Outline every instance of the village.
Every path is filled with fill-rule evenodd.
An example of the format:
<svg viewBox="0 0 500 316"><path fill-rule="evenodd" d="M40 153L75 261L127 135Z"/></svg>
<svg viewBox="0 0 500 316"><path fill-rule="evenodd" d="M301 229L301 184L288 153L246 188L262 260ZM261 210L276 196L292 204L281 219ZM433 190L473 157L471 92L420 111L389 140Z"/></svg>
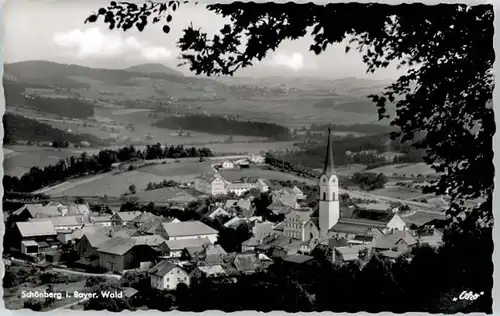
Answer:
<svg viewBox="0 0 500 316"><path fill-rule="evenodd" d="M242 182L226 181L217 170L235 167L229 160L215 166L212 174L204 173L195 179L194 189L216 199L206 199L194 211L203 214L199 220L182 221L174 217L166 217L142 210L125 211L121 208L105 212L93 212L87 203L74 203L66 205L53 201L47 204L26 204L4 219L6 227L4 260L7 266L20 262L44 269L85 276L121 276L132 271L147 273L151 287L158 290L173 291L181 284L188 286L203 277L223 282L237 282L238 277L264 271L276 262L285 262L294 265L307 265L320 258L329 260L332 264L365 263L375 254L386 260L393 261L401 257L412 260L412 249L421 245L438 246L442 243L442 216L435 216L434 220L419 221L418 213L406 205L350 198L347 193L340 193L338 180L333 164L331 143L329 139L326 151L325 166L317 185L319 200L313 208L306 205L307 195L296 186L290 187L276 186L265 178ZM249 231L248 238L230 249L223 249L220 229L238 231L243 224ZM269 212L262 214L259 194L266 194L271 201L263 207ZM250 162L263 163L256 155ZM130 288L128 292L133 294L138 291ZM214 223L222 224L218 230Z"/></svg>

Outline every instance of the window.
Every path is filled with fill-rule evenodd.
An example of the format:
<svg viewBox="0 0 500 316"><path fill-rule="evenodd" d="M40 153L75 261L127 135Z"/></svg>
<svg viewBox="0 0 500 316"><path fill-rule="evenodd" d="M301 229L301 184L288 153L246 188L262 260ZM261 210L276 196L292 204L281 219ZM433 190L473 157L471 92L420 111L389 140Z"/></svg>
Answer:
<svg viewBox="0 0 500 316"><path fill-rule="evenodd" d="M166 278L166 281L169 282L169 278Z"/></svg>
<svg viewBox="0 0 500 316"><path fill-rule="evenodd" d="M326 194L327 193L323 192L323 200L326 200Z"/></svg>

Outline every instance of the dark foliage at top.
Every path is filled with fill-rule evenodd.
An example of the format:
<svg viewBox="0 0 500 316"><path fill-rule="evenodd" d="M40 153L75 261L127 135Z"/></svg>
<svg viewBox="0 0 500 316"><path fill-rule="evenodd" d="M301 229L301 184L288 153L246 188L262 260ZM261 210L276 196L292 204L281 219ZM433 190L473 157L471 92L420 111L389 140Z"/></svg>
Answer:
<svg viewBox="0 0 500 316"><path fill-rule="evenodd" d="M96 136L89 134L81 134L77 135L63 131L41 122L18 115L10 113L5 113L3 117L4 131L5 129L4 144L11 144L17 142L15 141L23 140L31 142L43 142L66 141L77 144L83 141L87 141L91 145L95 146L106 145L106 142Z"/></svg>
<svg viewBox="0 0 500 316"><path fill-rule="evenodd" d="M267 137L282 140L286 140L290 138L289 129L280 125L265 122L247 121L241 121L220 116L212 116L193 114L194 115L176 116L168 116L155 123L155 126L173 129L183 129L209 133L213 134L254 136Z"/></svg>

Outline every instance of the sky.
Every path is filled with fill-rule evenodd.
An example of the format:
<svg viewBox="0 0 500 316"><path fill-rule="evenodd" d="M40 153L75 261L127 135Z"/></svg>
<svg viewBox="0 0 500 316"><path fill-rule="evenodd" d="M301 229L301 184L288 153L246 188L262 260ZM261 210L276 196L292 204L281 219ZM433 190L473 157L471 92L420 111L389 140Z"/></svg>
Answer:
<svg viewBox="0 0 500 316"><path fill-rule="evenodd" d="M224 23L223 18L209 11L202 5L183 5L174 13L169 34L162 33L162 23L147 26L143 33L133 29L126 32L118 30L110 31L103 22L84 24L85 19L94 11L109 4L109 0L7 0L4 6L5 35L4 40L4 54L5 62L15 62L29 60L46 60L64 63L69 63L98 68L123 68L143 63L161 63L173 68L177 66L180 51L175 45L183 30L192 23L210 35L216 33ZM325 52L318 56L308 50L312 38L305 38L294 41L284 42L264 60L254 66L237 72L236 76L302 76L333 78L351 77L377 79L394 79L403 73L392 65L373 74L366 74L366 67L362 62L360 54L353 50L345 54L345 43L337 44L328 48ZM189 68L175 68L189 76Z"/></svg>

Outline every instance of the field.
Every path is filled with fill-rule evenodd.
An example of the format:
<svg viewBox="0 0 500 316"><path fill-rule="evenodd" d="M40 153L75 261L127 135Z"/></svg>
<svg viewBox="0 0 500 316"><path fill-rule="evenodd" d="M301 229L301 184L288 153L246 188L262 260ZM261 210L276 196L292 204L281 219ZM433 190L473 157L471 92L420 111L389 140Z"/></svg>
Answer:
<svg viewBox="0 0 500 316"><path fill-rule="evenodd" d="M12 176L20 176L29 171L31 167L36 166L42 168L48 165L52 165L56 163L61 159L79 154L77 151L70 149L61 149L61 150L49 148L24 146L8 146L10 147L5 149L12 151L4 157L4 174Z"/></svg>
<svg viewBox="0 0 500 316"><path fill-rule="evenodd" d="M369 172L382 173L387 176L391 178L394 174L403 175L408 177L412 176L417 176L418 174L425 175L434 175L437 173L432 169L431 169L429 165L425 163L416 163L412 164L401 164L389 165L376 168L369 170Z"/></svg>
<svg viewBox="0 0 500 316"><path fill-rule="evenodd" d="M316 184L317 181L309 179L306 179L290 173L284 173L277 171L273 170L269 170L257 168L249 168L247 169L237 169L221 170L220 173L226 180L231 181L239 180L243 177L250 177L261 178L270 180L287 181L291 181L306 182L310 184Z"/></svg>
<svg viewBox="0 0 500 316"><path fill-rule="evenodd" d="M135 185L137 193L139 197L148 197L161 195L157 191L161 191L160 189L149 192L144 192L148 183L152 182L156 183L165 180L171 180L179 182L191 181L202 172L209 172L211 168L209 163L191 162L183 163L171 163L149 166L132 171L117 174L109 173L71 181L64 185L45 192L45 194L53 196L60 196L64 195L71 196L100 196L119 197L123 194L128 192L131 184ZM158 197L153 200L163 200L163 197ZM173 192L174 195L180 192Z"/></svg>
<svg viewBox="0 0 500 316"><path fill-rule="evenodd" d="M389 197L406 200L411 200L417 197L419 197L423 195L421 190L392 186L388 187L371 191L370 193L372 194Z"/></svg>

